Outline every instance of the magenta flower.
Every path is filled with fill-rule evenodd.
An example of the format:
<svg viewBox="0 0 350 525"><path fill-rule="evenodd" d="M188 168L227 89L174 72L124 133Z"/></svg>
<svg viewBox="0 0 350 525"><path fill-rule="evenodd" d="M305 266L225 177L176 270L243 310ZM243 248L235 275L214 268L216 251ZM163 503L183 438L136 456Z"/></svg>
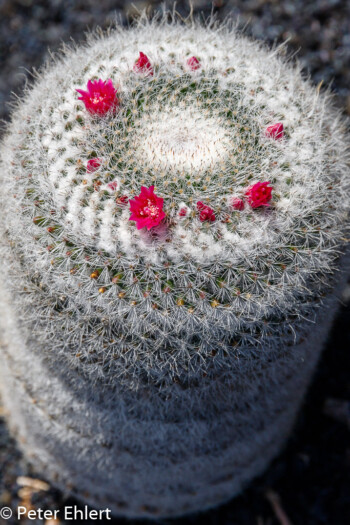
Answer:
<svg viewBox="0 0 350 525"><path fill-rule="evenodd" d="M96 171L101 165L102 163L102 159L97 157L89 160L88 160L87 164L87 168L86 168L88 173L92 173Z"/></svg>
<svg viewBox="0 0 350 525"><path fill-rule="evenodd" d="M243 210L245 205L243 199L242 199L238 197L233 197L231 201L231 206L236 210L242 211Z"/></svg>
<svg viewBox="0 0 350 525"><path fill-rule="evenodd" d="M284 135L284 130L283 123L279 122L266 128L265 133L266 136L278 140L282 139Z"/></svg>
<svg viewBox="0 0 350 525"><path fill-rule="evenodd" d="M117 89L114 87L111 79L104 81L100 79L93 81L89 80L87 84L87 91L76 89L76 91L82 95L78 100L82 100L88 112L92 114L104 115L110 111L115 111L117 106L119 106L119 100L117 96Z"/></svg>
<svg viewBox="0 0 350 525"><path fill-rule="evenodd" d="M192 56L187 60L187 64L191 70L197 70L202 67L198 59L194 56Z"/></svg>
<svg viewBox="0 0 350 525"><path fill-rule="evenodd" d="M213 209L206 205L204 205L201 201L197 201L197 208L200 213L199 218L201 222L208 221L213 223L216 219L215 214Z"/></svg>
<svg viewBox="0 0 350 525"><path fill-rule="evenodd" d="M131 215L129 219L136 222L137 229L141 229L145 227L149 230L158 225L166 216L163 210L163 205L164 199L158 197L154 192L154 186L150 186L149 188L142 186L140 195L129 200Z"/></svg>
<svg viewBox="0 0 350 525"><path fill-rule="evenodd" d="M257 182L248 188L245 193L249 204L252 208L256 208L262 206L268 206L269 201L271 200L273 187L269 186L270 182Z"/></svg>
<svg viewBox="0 0 350 525"><path fill-rule="evenodd" d="M138 60L134 63L133 70L138 73L146 73L152 76L153 76L153 70L152 65L147 55L140 51Z"/></svg>

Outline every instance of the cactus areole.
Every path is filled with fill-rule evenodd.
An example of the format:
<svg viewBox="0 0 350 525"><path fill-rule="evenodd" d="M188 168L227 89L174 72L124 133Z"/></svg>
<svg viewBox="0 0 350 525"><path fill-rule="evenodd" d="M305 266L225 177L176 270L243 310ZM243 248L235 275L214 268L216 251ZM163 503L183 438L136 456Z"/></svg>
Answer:
<svg viewBox="0 0 350 525"><path fill-rule="evenodd" d="M90 36L84 46L63 50L62 55L44 68L18 104L1 147L1 255L3 274L0 299L1 349L1 392L10 416L8 422L31 463L55 485L98 508L111 508L116 515L157 517L181 515L213 506L235 495L275 457L288 436L336 309L336 291L342 279L342 256L347 236L349 203L349 152L342 120L329 103L329 98L301 76L298 65L287 63L278 49L269 50L239 34L227 24L221 26L142 19L130 29L118 27L104 36Z"/></svg>

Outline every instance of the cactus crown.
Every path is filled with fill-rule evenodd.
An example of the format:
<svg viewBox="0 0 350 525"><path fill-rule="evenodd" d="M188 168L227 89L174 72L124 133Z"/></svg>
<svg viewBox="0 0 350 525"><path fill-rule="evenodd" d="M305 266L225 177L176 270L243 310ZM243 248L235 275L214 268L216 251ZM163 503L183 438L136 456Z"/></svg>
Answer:
<svg viewBox="0 0 350 525"><path fill-rule="evenodd" d="M118 29L99 38L91 37L85 46L70 51L46 69L18 107L2 149L3 192L6 200L8 237L20 252L24 278L41 287L43 299L33 310L36 326L45 326L45 339L52 337L51 351L61 352L73 365L111 384L116 378L135 388L149 380L165 387L175 380L183 383L233 368L232 364L264 353L270 355L298 337L300 320L311 317L331 276L342 240L349 202L349 156L341 119L330 107L327 95L321 94L302 78L297 67L284 62L276 49L271 51L241 36L228 26L203 27L194 22L189 25L142 20L134 29ZM85 89L88 81L101 79L112 79L118 103L103 115L89 113L75 90ZM129 202L140 195L141 187L152 188L166 217L154 227L139 229L131 219ZM248 196L251 185L268 181L273 191L265 206L254 206ZM284 136L265 133L269 125L283 122ZM25 302L33 308L34 301L27 286ZM135 64L141 50L148 56Z"/></svg>

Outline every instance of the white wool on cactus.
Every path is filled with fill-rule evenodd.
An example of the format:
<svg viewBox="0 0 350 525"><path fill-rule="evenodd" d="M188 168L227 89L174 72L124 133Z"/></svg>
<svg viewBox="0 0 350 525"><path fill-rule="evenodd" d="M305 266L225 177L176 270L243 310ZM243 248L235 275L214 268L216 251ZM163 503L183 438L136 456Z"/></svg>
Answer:
<svg viewBox="0 0 350 525"><path fill-rule="evenodd" d="M276 455L289 432L336 308L336 291L343 279L341 256L345 251L350 198L349 149L343 120L331 106L329 94L322 93L301 76L298 66L283 59L283 48L268 49L237 33L230 25L170 22L143 18L129 30L118 27L104 35L90 36L84 46L69 49L44 68L15 110L1 149L1 255L6 276L0 306L3 333L2 394L12 413L10 425L21 438L26 455L58 485L97 506L110 505L115 513L130 516L171 516L206 508L234 495Z"/></svg>

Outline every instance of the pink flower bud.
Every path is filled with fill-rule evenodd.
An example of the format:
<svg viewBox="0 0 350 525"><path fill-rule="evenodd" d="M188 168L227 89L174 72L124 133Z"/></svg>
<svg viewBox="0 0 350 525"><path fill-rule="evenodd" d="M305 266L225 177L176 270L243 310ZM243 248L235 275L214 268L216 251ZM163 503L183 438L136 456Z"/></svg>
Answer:
<svg viewBox="0 0 350 525"><path fill-rule="evenodd" d="M112 181L107 184L108 188L109 188L113 191L117 190L118 186L118 182L116 181Z"/></svg>
<svg viewBox="0 0 350 525"><path fill-rule="evenodd" d="M284 130L283 123L279 122L266 128L265 133L266 136L278 140L282 139L284 135Z"/></svg>
<svg viewBox="0 0 350 525"><path fill-rule="evenodd" d="M142 53L144 52L139 52L139 57L137 61L135 63L133 67L133 70L138 73L146 73L152 76L153 76L153 69L150 61L146 54Z"/></svg>
<svg viewBox="0 0 350 525"><path fill-rule="evenodd" d="M116 203L121 206L125 206L128 202L129 200L127 196L126 195L122 195L122 196L116 198Z"/></svg>
<svg viewBox="0 0 350 525"><path fill-rule="evenodd" d="M102 159L97 157L89 160L88 159L87 166L87 171L88 173L92 173L96 171L101 165L102 163Z"/></svg>
<svg viewBox="0 0 350 525"><path fill-rule="evenodd" d="M244 209L245 205L243 199L242 199L238 197L233 197L231 201L231 206L236 210L242 211Z"/></svg>
<svg viewBox="0 0 350 525"><path fill-rule="evenodd" d="M193 70L197 70L201 68L201 65L198 59L194 56L192 56L187 60L187 64L190 69Z"/></svg>
<svg viewBox="0 0 350 525"><path fill-rule="evenodd" d="M199 218L201 222L208 221L213 223L216 219L215 214L213 209L206 205L205 205L200 201L197 202L197 208L199 212L200 210Z"/></svg>

